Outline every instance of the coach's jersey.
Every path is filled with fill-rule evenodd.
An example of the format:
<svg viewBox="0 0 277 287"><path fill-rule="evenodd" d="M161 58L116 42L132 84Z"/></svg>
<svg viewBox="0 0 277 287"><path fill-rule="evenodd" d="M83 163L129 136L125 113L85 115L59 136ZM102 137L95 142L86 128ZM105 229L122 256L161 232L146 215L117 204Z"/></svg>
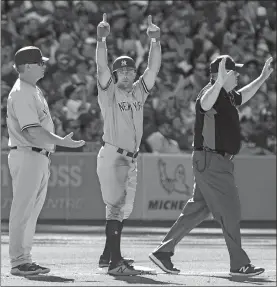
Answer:
<svg viewBox="0 0 277 287"><path fill-rule="evenodd" d="M44 144L40 146L36 146L25 137L23 131L31 127L37 127L41 126L46 130L50 132L54 132L54 125L50 114L48 105L45 99L41 90L37 86L33 86L23 80L17 79L9 95L7 103L7 124L9 136L9 147L17 146L21 146L36 147L45 149L49 151L54 151L54 144Z"/></svg>
<svg viewBox="0 0 277 287"><path fill-rule="evenodd" d="M133 88L131 92L125 92L118 88L111 77L107 85L103 90L98 81L98 101L104 121L104 130L103 141L131 152L136 152L139 148L143 132L143 105L149 93L142 76L133 84Z"/></svg>

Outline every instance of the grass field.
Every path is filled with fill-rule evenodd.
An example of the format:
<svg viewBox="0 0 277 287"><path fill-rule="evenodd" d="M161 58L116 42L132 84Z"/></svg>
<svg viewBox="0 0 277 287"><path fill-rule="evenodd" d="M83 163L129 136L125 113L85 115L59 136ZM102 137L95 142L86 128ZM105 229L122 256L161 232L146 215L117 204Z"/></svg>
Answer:
<svg viewBox="0 0 277 287"><path fill-rule="evenodd" d="M166 233L169 228L124 228L122 243L122 254L127 257L134 257L136 265L152 268L158 271L156 275L125 276L115 277L107 275L105 269L98 269L97 263L105 241L103 227L89 227L86 232L81 232L81 227L75 232L50 232L39 227L34 239L33 258L38 264L51 268L51 273L27 278L10 275L10 268L8 254L8 239L7 228L2 228L1 243L1 286L276 286L276 230L249 230L242 230L242 239L243 245L251 259L253 264L264 267L267 271L261 275L243 280L238 278L229 277L229 257L223 236L220 229L207 230L199 228L194 230L179 243L172 259L177 268L182 270L180 275L169 275L156 268L152 262L148 259L148 255L157 245Z"/></svg>

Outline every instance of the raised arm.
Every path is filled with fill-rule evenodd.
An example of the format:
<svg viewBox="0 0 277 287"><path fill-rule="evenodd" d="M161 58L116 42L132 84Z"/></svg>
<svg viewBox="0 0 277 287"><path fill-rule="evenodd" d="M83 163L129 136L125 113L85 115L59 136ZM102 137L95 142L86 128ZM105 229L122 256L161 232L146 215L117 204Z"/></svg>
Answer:
<svg viewBox="0 0 277 287"><path fill-rule="evenodd" d="M108 64L107 50L106 39L110 32L110 26L108 22L107 21L107 16L105 12L103 15L103 20L98 24L97 29L97 39L96 54L97 76L99 83L103 89L107 86L108 82L111 77L111 73Z"/></svg>
<svg viewBox="0 0 277 287"><path fill-rule="evenodd" d="M273 69L270 65L273 59L271 56L267 61L266 61L260 76L258 78L251 82L247 85L241 88L238 92L240 92L242 96L242 104L243 104L252 98L258 90L267 79L273 71Z"/></svg>
<svg viewBox="0 0 277 287"><path fill-rule="evenodd" d="M227 72L225 67L226 59L227 58L223 58L219 64L218 70L218 74L217 78L215 82L203 95L200 100L201 106L201 108L205 111L207 111L211 109L215 103L224 84L227 81L228 77L234 73L234 71L231 71Z"/></svg>
<svg viewBox="0 0 277 287"><path fill-rule="evenodd" d="M148 90L152 89L155 83L155 81L161 65L161 55L160 34L160 28L153 24L152 21L152 17L150 14L148 17L148 25L147 34L151 40L151 44L149 52L148 61L148 65L143 75L143 78L145 83Z"/></svg>

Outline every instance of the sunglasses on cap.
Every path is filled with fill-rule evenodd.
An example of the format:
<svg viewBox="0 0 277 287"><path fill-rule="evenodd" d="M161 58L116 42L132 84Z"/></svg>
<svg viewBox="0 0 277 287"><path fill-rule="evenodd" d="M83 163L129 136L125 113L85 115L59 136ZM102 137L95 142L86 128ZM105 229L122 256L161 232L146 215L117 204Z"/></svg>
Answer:
<svg viewBox="0 0 277 287"><path fill-rule="evenodd" d="M41 61L36 64L43 67L44 66L46 66L46 62L45 61Z"/></svg>

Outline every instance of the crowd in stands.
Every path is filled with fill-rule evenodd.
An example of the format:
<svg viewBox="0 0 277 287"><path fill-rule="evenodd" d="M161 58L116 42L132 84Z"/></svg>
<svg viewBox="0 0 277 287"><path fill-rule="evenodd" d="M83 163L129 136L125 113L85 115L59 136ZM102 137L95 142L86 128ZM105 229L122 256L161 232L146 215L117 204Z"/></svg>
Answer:
<svg viewBox="0 0 277 287"><path fill-rule="evenodd" d="M239 76L239 87L246 85L260 74L266 59L272 56L274 72L253 98L239 109L241 122L243 149L256 154L276 154L276 1L164 1L102 1L1 1L1 107L2 111L1 126L1 140L2 150L7 149L7 131L5 118L7 96L18 75L12 67L14 53L23 46L32 45L39 47L44 55L50 58L45 76L38 84L43 91L50 108L57 134L63 136L73 131L75 139L83 139L88 142L82 151L97 151L101 145L103 124L97 100L96 67L95 60L96 38L96 27L101 20L103 12L107 13L107 19L111 26L111 33L107 39L109 65L117 57L125 54L134 58L139 77L147 67L149 40L146 32L148 14L153 15L153 23L161 27L162 65L155 85L145 104L144 111L144 134L141 146L142 152L153 152L146 140L159 130L168 143L173 142L177 143L178 148L161 148L160 152L173 152L177 150L188 153L192 151L192 145L194 118L194 105L198 92L209 82L209 64L219 54L230 54L236 62L245 63L245 73Z"/></svg>

